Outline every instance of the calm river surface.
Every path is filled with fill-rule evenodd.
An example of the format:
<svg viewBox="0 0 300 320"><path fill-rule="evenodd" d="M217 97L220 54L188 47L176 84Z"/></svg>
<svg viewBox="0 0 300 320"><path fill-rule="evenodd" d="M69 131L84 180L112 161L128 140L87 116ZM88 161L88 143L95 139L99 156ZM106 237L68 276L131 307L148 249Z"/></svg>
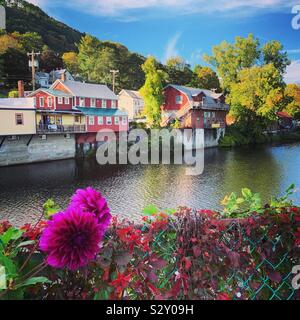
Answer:
<svg viewBox="0 0 300 320"><path fill-rule="evenodd" d="M92 186L101 191L108 201L114 215L119 215L129 218L138 219L143 208L151 203L162 209L169 208L175 208L180 205L200 209L205 208L220 209L220 201L227 194L233 191L239 192L243 187L248 187L255 191L260 192L266 201L272 196L282 194L291 183L295 183L300 189L300 143L294 144L275 146L261 146L228 150L214 148L205 151L205 169L203 174L199 176L187 176L184 166L169 165L145 166L99 166L94 159L84 160L69 160L12 167L0 168L0 220L7 219L17 225L32 222L41 214L42 205L48 198L52 198L62 207L66 206L71 196L77 188ZM300 191L294 195L295 202L300 203Z"/></svg>

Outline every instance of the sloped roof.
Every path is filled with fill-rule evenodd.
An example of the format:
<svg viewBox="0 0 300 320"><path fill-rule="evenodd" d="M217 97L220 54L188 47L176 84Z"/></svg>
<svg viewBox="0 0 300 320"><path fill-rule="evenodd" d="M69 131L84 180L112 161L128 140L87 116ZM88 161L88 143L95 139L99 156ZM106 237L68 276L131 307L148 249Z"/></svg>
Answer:
<svg viewBox="0 0 300 320"><path fill-rule="evenodd" d="M125 93L127 94L134 99L138 99L143 100L143 99L139 92L138 91L130 90L123 89L120 93L119 95L123 94L121 93Z"/></svg>
<svg viewBox="0 0 300 320"><path fill-rule="evenodd" d="M203 92L206 96L212 99L217 99L219 98L224 94L220 93L216 93L210 90L199 88L193 88L184 86L169 84L166 88L170 86L174 88L179 91L183 92L184 93L188 96L191 101L193 99L191 98L199 95L199 94Z"/></svg>
<svg viewBox="0 0 300 320"><path fill-rule="evenodd" d="M34 99L32 98L2 98L4 99L0 99L0 109L35 109L34 104Z"/></svg>
<svg viewBox="0 0 300 320"><path fill-rule="evenodd" d="M50 89L41 88L31 93L29 96L33 96L35 93L40 92L45 92L53 96L60 97L72 97L72 95L62 91Z"/></svg>
<svg viewBox="0 0 300 320"><path fill-rule="evenodd" d="M67 80L64 82L58 80L56 80L61 82L64 86L70 90L74 96L81 97L87 97L99 99L118 100L118 96L113 93L114 92L107 87L109 86L104 85L85 83L80 82L76 81ZM55 85L53 84L51 88L50 89Z"/></svg>
<svg viewBox="0 0 300 320"><path fill-rule="evenodd" d="M124 112L118 109L114 109L96 108L90 108L79 107L75 108L77 109L83 113L84 115L91 116L128 116L127 113Z"/></svg>

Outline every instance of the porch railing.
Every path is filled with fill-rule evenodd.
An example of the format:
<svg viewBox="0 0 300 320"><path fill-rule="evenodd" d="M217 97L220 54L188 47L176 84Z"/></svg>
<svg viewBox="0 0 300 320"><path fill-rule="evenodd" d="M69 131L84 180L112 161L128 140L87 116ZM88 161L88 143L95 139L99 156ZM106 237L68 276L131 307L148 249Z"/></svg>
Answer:
<svg viewBox="0 0 300 320"><path fill-rule="evenodd" d="M43 124L37 126L37 133L47 134L52 133L82 133L86 132L86 126L84 125L47 125Z"/></svg>

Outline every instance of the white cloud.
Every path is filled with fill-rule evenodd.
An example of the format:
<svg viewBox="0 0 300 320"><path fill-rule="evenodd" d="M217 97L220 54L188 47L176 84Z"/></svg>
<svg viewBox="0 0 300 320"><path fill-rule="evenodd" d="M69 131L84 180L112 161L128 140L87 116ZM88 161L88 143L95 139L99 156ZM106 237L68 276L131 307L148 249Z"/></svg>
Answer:
<svg viewBox="0 0 300 320"><path fill-rule="evenodd" d="M43 7L50 6L72 7L76 9L96 15L105 16L125 16L129 13L139 14L144 9L166 9L170 12L172 11L178 14L185 14L215 12L227 12L239 10L243 10L248 12L256 12L263 9L274 10L279 10L285 8L290 8L299 1L300 0L209 0L211 1L203 0L84 0L86 1L78 0L69 1L57 0L29 0L29 2L39 5Z"/></svg>
<svg viewBox="0 0 300 320"><path fill-rule="evenodd" d="M287 67L287 71L285 77L285 82L288 83L300 83L300 60L296 60L292 62L290 66Z"/></svg>
<svg viewBox="0 0 300 320"><path fill-rule="evenodd" d="M177 48L177 44L182 34L181 32L177 32L172 38L170 38L167 44L165 49L165 53L164 57L163 62L165 62L170 58L176 56L178 56L179 53Z"/></svg>

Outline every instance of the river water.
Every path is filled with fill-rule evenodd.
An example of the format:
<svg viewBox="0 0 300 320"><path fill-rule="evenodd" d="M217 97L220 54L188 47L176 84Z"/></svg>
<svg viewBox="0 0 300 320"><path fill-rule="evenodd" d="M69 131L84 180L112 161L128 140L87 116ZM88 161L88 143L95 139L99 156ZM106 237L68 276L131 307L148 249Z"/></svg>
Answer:
<svg viewBox="0 0 300 320"><path fill-rule="evenodd" d="M263 199L267 201L273 196L280 195L293 182L300 188L300 143L284 145L247 147L234 149L222 149L214 148L205 150L205 163L204 174L197 176L186 176L186 167L177 165L101 166L93 159L81 160L68 160L11 167L0 168L0 220L7 219L18 226L28 222L34 222L41 213L43 203L49 198L53 198L62 208L66 207L72 194L76 189L91 186L102 192L107 199L113 214L139 221L143 208L151 204L155 205L161 209L172 209L178 206L187 206L197 209L207 208L216 210L221 208L220 203L224 196L233 191L238 192L244 187L249 187L254 191L262 194ZM300 192L296 192L292 198L300 204Z"/></svg>

